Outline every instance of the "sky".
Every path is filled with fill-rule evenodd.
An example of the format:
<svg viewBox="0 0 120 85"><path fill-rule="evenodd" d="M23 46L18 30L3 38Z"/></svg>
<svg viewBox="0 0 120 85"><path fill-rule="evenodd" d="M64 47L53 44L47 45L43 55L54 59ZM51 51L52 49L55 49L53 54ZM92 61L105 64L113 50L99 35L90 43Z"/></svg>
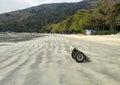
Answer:
<svg viewBox="0 0 120 85"><path fill-rule="evenodd" d="M26 8L38 5L48 3L53 3L66 2L79 2L83 0L0 0L0 14L3 13L17 10Z"/></svg>

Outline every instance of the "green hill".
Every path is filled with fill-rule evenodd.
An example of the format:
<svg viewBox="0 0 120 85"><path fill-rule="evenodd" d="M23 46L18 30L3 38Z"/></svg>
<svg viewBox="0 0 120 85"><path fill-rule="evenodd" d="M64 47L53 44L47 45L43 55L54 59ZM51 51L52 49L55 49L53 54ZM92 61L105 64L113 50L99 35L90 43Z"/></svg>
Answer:
<svg viewBox="0 0 120 85"><path fill-rule="evenodd" d="M81 1L83 2L73 3L60 3L46 4L33 7L21 10L15 11L8 13L0 14L0 31L7 31L24 32L42 32L44 31L43 26L44 26L51 23L57 23L63 20L72 15L77 11L80 9L89 9L91 7L90 3L89 3L85 1Z"/></svg>
<svg viewBox="0 0 120 85"><path fill-rule="evenodd" d="M79 29L83 29L86 28L81 26L80 24L81 28L77 25L80 18L79 17L85 19L87 18L83 18L86 17L90 16L88 11L91 11L91 8L92 10L94 4L99 1L103 1L101 0L83 0L83 1L75 3L54 3L41 5L25 9L2 14L0 14L0 32L4 32L8 31L13 32L51 32L51 31L55 32L60 26L56 25L57 23L60 24L60 21L64 27L61 29L58 30L62 31L60 30L65 30L65 32L72 32L70 31L78 32ZM80 11L78 12L76 12L79 10L89 10L87 11L83 11L81 15L81 13ZM56 26L58 27L52 29L51 26L53 27ZM54 26L50 25L53 24L54 24ZM72 24L70 27L69 24ZM85 16L84 14L83 12L85 12ZM67 25L67 27L65 26L63 25ZM116 0L118 1L120 0ZM119 25L119 22L118 23Z"/></svg>
<svg viewBox="0 0 120 85"><path fill-rule="evenodd" d="M97 34L108 34L115 33L119 31L120 31L120 4L115 2L109 1L109 0L107 1L103 0L103 1L96 3L96 4L92 9L86 10L80 10L78 11L73 15L64 20L63 21L56 24L50 24L44 27L44 30L46 27L46 31L50 32L65 33L77 33L84 32L84 30L89 29L93 29L98 31L99 33Z"/></svg>

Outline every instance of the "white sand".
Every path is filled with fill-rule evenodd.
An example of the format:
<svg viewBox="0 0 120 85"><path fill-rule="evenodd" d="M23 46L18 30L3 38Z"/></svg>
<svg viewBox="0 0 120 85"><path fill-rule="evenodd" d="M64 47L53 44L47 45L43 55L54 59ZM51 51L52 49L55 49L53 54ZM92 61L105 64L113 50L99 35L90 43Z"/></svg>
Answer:
<svg viewBox="0 0 120 85"><path fill-rule="evenodd" d="M120 85L120 36L88 36L68 35L49 35L51 36L41 37L33 40L15 43L0 43L0 85ZM71 54L70 46L73 46L84 52L86 55L92 58L92 62L84 63L76 63L76 61L72 59ZM6 45L1 45L4 44Z"/></svg>

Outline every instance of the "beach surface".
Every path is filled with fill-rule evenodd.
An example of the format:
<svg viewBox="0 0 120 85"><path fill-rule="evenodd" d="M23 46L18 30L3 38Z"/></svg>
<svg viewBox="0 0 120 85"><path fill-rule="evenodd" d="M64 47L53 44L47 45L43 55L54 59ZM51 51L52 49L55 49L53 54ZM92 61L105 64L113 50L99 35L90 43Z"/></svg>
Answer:
<svg viewBox="0 0 120 85"><path fill-rule="evenodd" d="M17 38L15 34L1 34L0 41L0 85L120 85L120 36L118 35L95 36L71 35L67 35L51 34L42 35L36 34L31 38L31 33L30 35L26 34L17 34ZM71 56L71 52L70 47L76 47L76 48L83 52L89 57L91 58L91 62L88 62L78 63L74 60L73 60Z"/></svg>

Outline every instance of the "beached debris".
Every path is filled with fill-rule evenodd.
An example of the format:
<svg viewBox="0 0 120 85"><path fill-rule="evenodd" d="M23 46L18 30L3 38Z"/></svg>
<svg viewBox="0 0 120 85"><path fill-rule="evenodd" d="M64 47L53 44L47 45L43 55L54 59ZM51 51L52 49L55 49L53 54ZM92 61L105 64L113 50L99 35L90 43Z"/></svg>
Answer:
<svg viewBox="0 0 120 85"><path fill-rule="evenodd" d="M88 57L82 52L77 49L72 47L72 49L71 47L72 51L71 55L73 59L74 59L79 63L81 63L85 61L89 62L90 61L90 57Z"/></svg>

